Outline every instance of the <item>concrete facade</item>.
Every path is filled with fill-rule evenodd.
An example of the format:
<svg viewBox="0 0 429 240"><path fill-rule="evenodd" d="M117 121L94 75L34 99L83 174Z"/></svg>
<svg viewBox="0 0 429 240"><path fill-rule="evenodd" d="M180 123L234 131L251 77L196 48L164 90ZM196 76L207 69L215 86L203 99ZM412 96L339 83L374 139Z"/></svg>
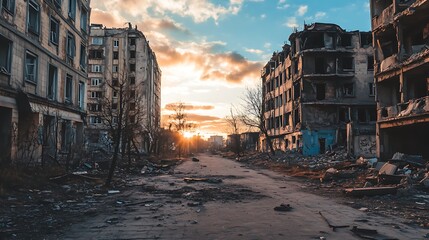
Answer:
<svg viewBox="0 0 429 240"><path fill-rule="evenodd" d="M124 122L135 132L134 145L141 151L148 152L152 142L151 129L160 127L161 95L161 71L158 65L155 54L151 49L147 40L143 33L130 25L126 28L106 28L99 24L91 24L89 56L88 105L88 140L91 146L110 149L111 139L109 131L110 120L105 117L118 118L120 88L125 89L122 97L124 101L123 108L126 112Z"/></svg>
<svg viewBox="0 0 429 240"><path fill-rule="evenodd" d="M72 147L81 147L83 143L83 132L86 104L85 92L87 77L87 43L89 28L90 0L56 0L52 1L33 0L23 1L5 0L0 7L0 143L0 163L15 160L22 160L46 163L58 160L60 155L69 153Z"/></svg>
<svg viewBox="0 0 429 240"><path fill-rule="evenodd" d="M337 145L347 146L350 153L356 155L371 156L375 155L375 124L376 118L375 97L375 90L373 80L373 52L370 32L346 31L334 24L320 23L315 23L310 25L305 25L303 31L295 31L289 38L291 45L285 44L281 52L275 52L270 60L261 71L266 124L270 135L274 140L275 149L300 151L305 155L315 155L326 151ZM363 146L357 143L363 139L367 139L371 147ZM261 147L266 147L263 138Z"/></svg>
<svg viewBox="0 0 429 240"><path fill-rule="evenodd" d="M377 1L371 0L370 4L375 56L375 78L377 90L377 156L384 160L389 159L397 152L424 156L425 158L429 158L429 152L427 136L429 135L429 16L429 0L417 0L401 1L397 0Z"/></svg>

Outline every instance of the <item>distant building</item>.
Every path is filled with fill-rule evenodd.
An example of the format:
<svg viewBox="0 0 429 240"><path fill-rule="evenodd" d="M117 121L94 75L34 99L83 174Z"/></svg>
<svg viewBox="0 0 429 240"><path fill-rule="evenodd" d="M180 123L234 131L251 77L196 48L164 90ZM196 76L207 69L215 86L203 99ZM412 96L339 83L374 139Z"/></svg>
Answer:
<svg viewBox="0 0 429 240"><path fill-rule="evenodd" d="M208 139L208 141L210 148L218 149L223 147L224 143L223 144L224 140L223 136L210 136Z"/></svg>
<svg viewBox="0 0 429 240"><path fill-rule="evenodd" d="M257 150L258 148L259 136L259 132L246 132L240 134L240 142L243 150Z"/></svg>
<svg viewBox="0 0 429 240"><path fill-rule="evenodd" d="M159 128L160 124L161 98L161 72L155 54L151 49L148 41L142 32L131 26L124 28L106 28L99 24L91 24L89 52L88 107L88 140L91 147L109 147L110 141L108 129L109 124L117 124L117 118L120 107L120 98L121 88L123 92L122 96L125 114L123 121L132 126L131 131L138 137L134 139L132 145L141 151L148 152L154 143L151 129Z"/></svg>
<svg viewBox="0 0 429 240"><path fill-rule="evenodd" d="M29 0L25 1L3 0L0 9L0 164L15 159L35 162L41 160L45 163L51 163L58 160L60 155L70 153L72 148L81 147L84 141L83 133L86 108L87 54L89 26L90 1L47 1Z"/></svg>
<svg viewBox="0 0 429 240"><path fill-rule="evenodd" d="M262 70L263 95L266 124L276 149L301 151L305 155L314 155L323 153L336 145L346 145L351 154L368 156L375 155L375 124L376 120L375 89L373 79L373 53L371 36L370 32L363 32L355 31L349 32L334 24L324 23L315 23L310 25L305 25L303 31L295 31L289 38L291 45L285 44L281 52L275 52L270 60ZM262 147L266 149L266 138L262 138Z"/></svg>
<svg viewBox="0 0 429 240"><path fill-rule="evenodd" d="M370 3L375 56L375 77L377 93L377 137L378 149L377 154L381 159L388 160L397 152L422 155L426 158L429 158L428 138L429 134L429 0L411 0L407 1L397 0L376 1L371 0Z"/></svg>

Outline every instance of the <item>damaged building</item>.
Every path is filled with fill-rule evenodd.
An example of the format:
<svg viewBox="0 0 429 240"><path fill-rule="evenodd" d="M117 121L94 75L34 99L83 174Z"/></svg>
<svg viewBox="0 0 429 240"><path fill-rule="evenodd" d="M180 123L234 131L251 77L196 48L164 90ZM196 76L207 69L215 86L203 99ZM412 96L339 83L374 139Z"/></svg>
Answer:
<svg viewBox="0 0 429 240"><path fill-rule="evenodd" d="M422 155L427 159L429 155L428 141L429 131L429 99L428 95L429 85L429 0L388 0L384 1L370 0L370 4L372 23L372 30L374 43L375 68L374 72L377 91L377 140L378 148L377 155L382 159L390 159L397 152Z"/></svg>
<svg viewBox="0 0 429 240"><path fill-rule="evenodd" d="M70 153L72 148L83 146L83 132L86 106L85 101L85 92L87 77L87 43L89 28L90 0L51 1L29 0L25 1L3 0L0 8L0 163L8 163L14 160L25 160L28 164L40 162L45 163L58 162L61 156Z"/></svg>
<svg viewBox="0 0 429 240"><path fill-rule="evenodd" d="M148 152L156 144L152 135L154 129L158 129L160 125L161 99L161 72L155 55L143 33L135 27L130 26L123 28L107 28L100 24L91 24L89 55L88 106L88 122L87 137L90 148L100 148L111 151L112 135L112 127L117 124L120 111L124 111L123 120L124 134L122 138L126 138L127 128L133 150Z"/></svg>
<svg viewBox="0 0 429 240"><path fill-rule="evenodd" d="M322 23L315 23L310 25L305 25L303 31L295 31L289 38L291 45L285 44L281 52L275 52L270 60L262 70L263 91L265 119L266 126L270 137L274 143L275 149L301 151L305 155L315 155L326 152L335 146L342 145L348 149L352 155L374 156L376 152L375 135L376 110L375 97L375 89L373 79L373 54L371 33L356 31L349 32L334 24ZM266 139L262 139L262 146L266 148Z"/></svg>

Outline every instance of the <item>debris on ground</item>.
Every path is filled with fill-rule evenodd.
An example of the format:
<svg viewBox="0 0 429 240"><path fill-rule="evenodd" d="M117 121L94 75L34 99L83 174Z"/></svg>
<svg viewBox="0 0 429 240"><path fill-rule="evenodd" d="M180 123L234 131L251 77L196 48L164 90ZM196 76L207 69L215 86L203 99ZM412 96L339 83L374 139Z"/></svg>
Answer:
<svg viewBox="0 0 429 240"><path fill-rule="evenodd" d="M195 162L199 162L200 160L198 158L194 157L192 157L192 161Z"/></svg>
<svg viewBox="0 0 429 240"><path fill-rule="evenodd" d="M328 225L331 229L332 228L333 231L335 232L337 228L347 228L350 226L348 225L335 225L330 222L322 213L322 212L319 211L319 214Z"/></svg>
<svg viewBox="0 0 429 240"><path fill-rule="evenodd" d="M277 211L281 211L283 212L290 211L292 210L292 206L291 208L290 204L281 204L278 206L274 207L274 210Z"/></svg>
<svg viewBox="0 0 429 240"><path fill-rule="evenodd" d="M199 182L204 182L216 184L218 183L222 183L223 181L222 179L218 178L197 178L187 177L183 179L184 181L188 183Z"/></svg>

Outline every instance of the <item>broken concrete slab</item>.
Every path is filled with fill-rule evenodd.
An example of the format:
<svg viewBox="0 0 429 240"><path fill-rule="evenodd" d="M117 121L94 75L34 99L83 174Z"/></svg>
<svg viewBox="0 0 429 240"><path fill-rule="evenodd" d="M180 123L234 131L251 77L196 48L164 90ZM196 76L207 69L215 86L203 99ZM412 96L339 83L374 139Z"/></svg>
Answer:
<svg viewBox="0 0 429 240"><path fill-rule="evenodd" d="M356 197L370 196L383 195L392 194L396 194L397 190L397 188L395 187L369 187L367 188L350 188L344 189L344 192L348 195Z"/></svg>
<svg viewBox="0 0 429 240"><path fill-rule="evenodd" d="M385 163L381 168L379 172L379 174L394 175L398 167L396 165L388 163Z"/></svg>
<svg viewBox="0 0 429 240"><path fill-rule="evenodd" d="M218 178L194 178L188 177L190 178L184 178L183 180L188 183L199 182L205 182L217 184L217 183L221 183L223 182L222 179Z"/></svg>

